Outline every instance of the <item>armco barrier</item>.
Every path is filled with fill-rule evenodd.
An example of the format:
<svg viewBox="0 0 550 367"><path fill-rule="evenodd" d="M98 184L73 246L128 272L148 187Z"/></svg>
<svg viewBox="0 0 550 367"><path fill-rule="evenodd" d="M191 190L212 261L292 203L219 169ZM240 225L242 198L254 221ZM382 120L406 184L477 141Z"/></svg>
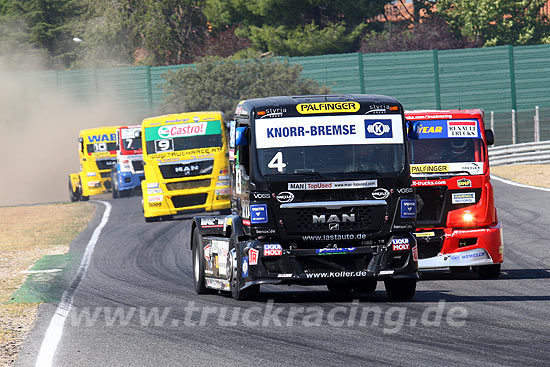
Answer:
<svg viewBox="0 0 550 367"><path fill-rule="evenodd" d="M489 148L490 165L494 166L512 164L523 164L546 163L550 163L550 141L543 141L545 142L527 143L494 147Z"/></svg>

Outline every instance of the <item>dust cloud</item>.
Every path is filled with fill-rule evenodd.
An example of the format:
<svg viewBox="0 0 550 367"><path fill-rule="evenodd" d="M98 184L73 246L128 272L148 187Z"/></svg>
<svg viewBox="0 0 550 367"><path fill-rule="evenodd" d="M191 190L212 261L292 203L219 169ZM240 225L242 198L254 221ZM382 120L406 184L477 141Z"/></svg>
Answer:
<svg viewBox="0 0 550 367"><path fill-rule="evenodd" d="M122 110L119 104L115 104L113 95L91 102L76 98L70 94L57 91L55 85L49 87L38 78L39 71L15 72L0 58L0 206L68 201L68 174L79 171L78 148L78 134L81 129L129 123L134 125L137 121L128 119L128 113ZM38 62L35 69L39 69Z"/></svg>

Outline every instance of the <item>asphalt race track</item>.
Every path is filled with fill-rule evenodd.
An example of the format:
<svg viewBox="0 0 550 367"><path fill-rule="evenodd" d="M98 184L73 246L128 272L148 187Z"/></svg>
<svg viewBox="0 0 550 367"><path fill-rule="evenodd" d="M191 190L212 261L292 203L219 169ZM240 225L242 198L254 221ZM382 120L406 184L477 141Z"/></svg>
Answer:
<svg viewBox="0 0 550 367"><path fill-rule="evenodd" d="M476 365L548 365L550 358L550 192L510 186L493 180L499 216L504 225L505 261L501 278L494 280L479 280L474 273L454 274L440 272L425 274L412 301L401 303L387 301L382 281L374 294L334 296L323 287L264 287L259 302L237 302L227 295L196 295L194 291L189 238L190 220L144 223L138 197L111 200L112 211L95 247L86 275L77 290L53 360L53 366L207 366L248 365L252 366L419 365L455 366ZM35 365L39 349L57 305L47 303L40 308L39 317L20 354L16 365L23 366ZM90 225L72 244L71 251L78 256L82 253L100 219L105 207L98 203L100 209ZM67 288L75 272L74 268L67 276ZM154 320L154 312L158 312L159 319Z"/></svg>

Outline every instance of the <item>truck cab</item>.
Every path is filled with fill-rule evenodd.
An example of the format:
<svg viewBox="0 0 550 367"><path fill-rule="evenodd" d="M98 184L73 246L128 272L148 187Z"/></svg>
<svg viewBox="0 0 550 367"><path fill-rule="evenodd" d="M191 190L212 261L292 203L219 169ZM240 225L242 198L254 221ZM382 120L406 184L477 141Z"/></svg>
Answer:
<svg viewBox="0 0 550 367"><path fill-rule="evenodd" d="M69 175L69 195L71 201L87 201L91 195L107 193L111 190L111 168L115 166L117 161L117 153L118 147L117 134L118 126L111 126L81 130L78 139L79 149L80 172Z"/></svg>
<svg viewBox="0 0 550 367"><path fill-rule="evenodd" d="M419 249L419 270L447 268L453 271L477 270L482 278L495 278L499 276L503 255L502 229L495 209L493 188L491 182L487 146L494 143L493 131L484 128L484 112L479 109L466 110L418 111L405 112L417 139L410 141L412 176L418 202L417 225L416 235Z"/></svg>
<svg viewBox="0 0 550 367"><path fill-rule="evenodd" d="M405 121L401 104L392 97L373 95L324 95L320 96L291 96L251 99L239 103L230 126L231 215L195 216L191 242L196 291L200 294L215 290L230 291L235 299L245 299L257 297L261 284L326 285L331 292L373 292L379 280L384 280L388 295L393 299L411 299L415 293L417 274L416 240L412 233L415 227L416 202L410 176Z"/></svg>
<svg viewBox="0 0 550 367"><path fill-rule="evenodd" d="M227 151L227 140L223 114L215 111L190 112L160 116L145 119L142 124L143 159L145 178L141 184L143 196L143 208L145 221L148 222L206 211L217 211L228 209L230 205Z"/></svg>
<svg viewBox="0 0 550 367"><path fill-rule="evenodd" d="M120 127L117 132L117 138L119 146L117 153L117 161L116 165L112 170L112 194L113 198L130 196L133 190L141 187L141 182L144 178L142 154L141 125L129 126Z"/></svg>

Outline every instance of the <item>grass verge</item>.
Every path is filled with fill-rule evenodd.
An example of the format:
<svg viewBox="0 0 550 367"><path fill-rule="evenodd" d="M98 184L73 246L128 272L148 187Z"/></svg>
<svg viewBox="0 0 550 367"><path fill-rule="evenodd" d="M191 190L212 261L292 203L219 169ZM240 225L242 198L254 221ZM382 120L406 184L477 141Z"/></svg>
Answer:
<svg viewBox="0 0 550 367"><path fill-rule="evenodd" d="M86 226L95 212L95 206L88 203L74 203L30 206L0 207L0 366L12 366L22 343L36 315L38 306L41 302L54 300L58 292L46 292L42 289L33 288L32 284L49 284L56 273L34 273L28 276L21 272L29 270L44 270L52 267L61 268L68 264L70 257L67 253L70 243ZM53 298L43 298L40 294L55 294Z"/></svg>

